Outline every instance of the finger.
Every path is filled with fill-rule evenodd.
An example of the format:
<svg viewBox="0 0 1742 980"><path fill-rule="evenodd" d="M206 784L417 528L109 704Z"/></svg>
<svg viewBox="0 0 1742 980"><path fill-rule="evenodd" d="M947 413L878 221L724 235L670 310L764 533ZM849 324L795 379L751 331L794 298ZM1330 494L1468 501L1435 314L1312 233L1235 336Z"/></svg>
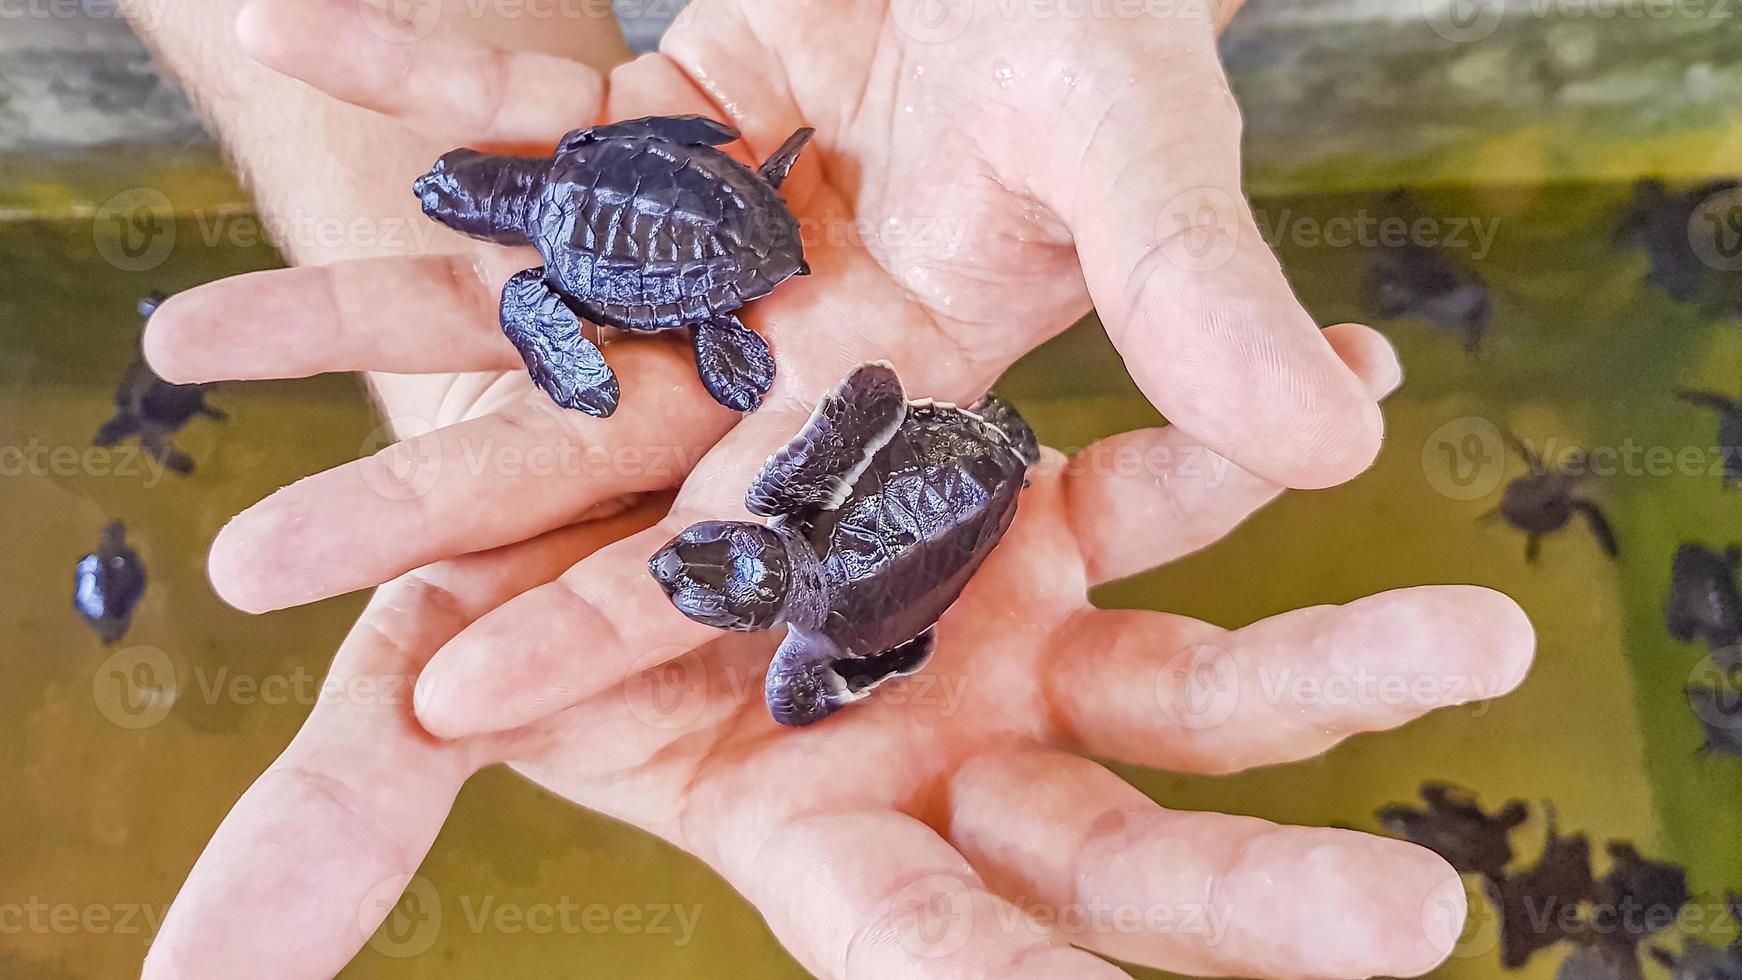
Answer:
<svg viewBox="0 0 1742 980"><path fill-rule="evenodd" d="M1281 486L1240 468L1209 448L1183 427L1169 426L1128 432L1096 442L1073 458L1066 471L1069 518L1082 548L1092 582L1097 584L1162 565L1218 541L1282 492ZM1375 398L1383 398L1401 382L1401 369L1391 345L1377 331L1354 323L1326 328L1324 337Z"/></svg>
<svg viewBox="0 0 1742 980"><path fill-rule="evenodd" d="M1532 659L1535 635L1528 619L1511 598L1475 586L1429 586L1382 593L1344 605L1300 608L1231 632L1181 617L1139 611L1087 612L1066 625L1042 682L1053 694L1059 742L1082 748L1087 754L1180 771L1222 773L1316 756L1353 734L1391 729L1436 709L1502 696L1522 682Z"/></svg>
<svg viewBox="0 0 1742 980"><path fill-rule="evenodd" d="M527 142L549 144L570 130L591 125L599 118L606 87L602 75L588 66L559 57L476 44L439 30L420 36L395 30L385 17L357 0L257 0L238 15L236 31L243 49L266 66L299 79L340 100L384 113L420 129L475 143Z"/></svg>
<svg viewBox="0 0 1742 980"><path fill-rule="evenodd" d="M901 813L823 814L801 818L778 829L762 846L737 848L722 871L764 915L777 938L809 970L824 978L999 978L1124 977L1125 973L1089 954L1066 946L1055 931L987 891L972 867L931 828Z"/></svg>
<svg viewBox="0 0 1742 980"><path fill-rule="evenodd" d="M527 263L518 251L498 250L482 261L463 256L365 259L320 266L256 272L220 280L170 297L147 322L144 343L145 354L157 374L176 383L304 377L327 372L360 371L423 373L520 369L522 361L497 326L501 284Z"/></svg>
<svg viewBox="0 0 1742 980"><path fill-rule="evenodd" d="M1169 420L1250 472L1287 487L1316 488L1342 483L1369 467L1379 447L1383 421L1374 400L1334 351L1295 297L1243 198L1239 184L1240 123L1207 24L1170 32L1164 41L1170 84L1125 94L1106 112L1083 116L1101 122L1074 141L1063 134L1054 142L1071 148L1044 183L1049 204L1069 222L1092 300L1136 383Z"/></svg>
<svg viewBox="0 0 1742 980"><path fill-rule="evenodd" d="M986 878L990 888L1023 906L1053 912L1067 941L1123 960L1190 975L1258 977L1410 977L1426 973L1448 956L1462 928L1464 892L1456 872L1433 852L1407 843L1341 830L1281 826L1251 817L1165 810L1108 770L1085 759L1051 751L1021 750L981 755L968 763L949 781L949 838Z"/></svg>
<svg viewBox="0 0 1742 980"><path fill-rule="evenodd" d="M496 749L436 743L417 727L409 709L408 682L435 647L484 610L548 576L598 544L644 525L656 511L644 508L607 521L565 530L506 549L447 562L380 591L344 644L303 731L230 811L188 877L151 947L144 971L148 980L253 976L268 962L279 977L335 976L369 938L427 852L463 779Z"/></svg>
<svg viewBox="0 0 1742 980"><path fill-rule="evenodd" d="M703 393L689 358L679 347L656 340L614 344L613 362L634 387L634 396L608 421L555 407L542 393L529 391L516 407L406 439L367 457L316 475L280 491L234 518L215 539L208 566L212 583L223 599L241 610L259 612L312 601L379 584L409 570L446 557L500 546L569 524L596 506L621 496L675 487L735 418Z"/></svg>
<svg viewBox="0 0 1742 980"><path fill-rule="evenodd" d="M751 519L743 505L744 490L769 453L802 425L809 411L801 405L770 405L741 421L701 462L681 490L670 514L654 528L597 552L552 583L530 591L472 625L441 650L419 680L415 699L420 722L432 732L448 738L517 728L571 706L691 650L720 633L680 615L646 568L650 557L687 526L708 519Z"/></svg>

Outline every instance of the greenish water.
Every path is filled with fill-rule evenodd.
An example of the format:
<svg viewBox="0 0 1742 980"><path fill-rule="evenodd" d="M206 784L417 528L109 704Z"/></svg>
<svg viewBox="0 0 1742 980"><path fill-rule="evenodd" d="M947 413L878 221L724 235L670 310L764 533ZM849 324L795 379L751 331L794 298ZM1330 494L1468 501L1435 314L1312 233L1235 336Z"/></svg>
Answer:
<svg viewBox="0 0 1742 980"><path fill-rule="evenodd" d="M1495 309L1482 355L1472 358L1452 333L1414 319L1382 325L1403 354L1407 385L1388 402L1389 439L1376 469L1346 488L1285 498L1224 543L1172 566L1103 590L1101 604L1166 609L1234 625L1290 608L1425 582L1479 582L1518 597L1540 632L1538 666L1520 692L1497 704L1446 711L1392 733L1356 738L1319 760L1219 779L1125 770L1146 793L1171 807L1227 809L1281 820L1376 829L1375 808L1411 797L1423 779L1451 779L1495 803L1509 797L1553 801L1563 829L1632 840L1648 855L1684 864L1701 899L1742 887L1742 760L1697 755L1702 736L1682 693L1702 654L1667 637L1660 613L1673 551L1682 540L1742 541L1742 496L1706 474L1617 475L1592 485L1621 538L1622 558L1611 562L1578 527L1547 539L1539 565L1526 566L1518 534L1475 519L1496 504L1499 489L1466 500L1441 445L1482 419L1536 441L1589 447L1710 447L1714 419L1673 399L1675 389L1696 385L1742 395L1742 325L1705 318L1642 284L1646 260L1609 242L1627 188L1559 186L1530 189L1422 191L1420 213L1497 222L1490 249L1465 252L1493 288ZM0 475L5 577L0 596L0 919L0 976L106 978L135 972L151 927L227 808L294 733L310 704L294 694L216 695L189 681L168 716L144 728L127 728L103 649L70 610L71 568L109 518L126 518L152 580L126 641L162 649L181 676L213 684L236 674L313 685L363 600L352 596L261 618L233 612L211 594L202 569L209 541L227 517L285 483L355 456L375 425L358 385L348 378L226 386L214 396L229 422L194 421L177 440L200 467L188 480L162 479L116 458L55 465L55 447L81 451L109 412L113 386L133 357L138 296L277 263L268 249L206 248L191 228L164 263L147 273L120 273L98 255L89 223L0 227L0 446L26 448L38 462ZM440 887L445 925L433 947L409 959L365 949L345 977L558 976L802 976L748 907L699 863L640 833L555 800L505 771L491 771L467 786L422 872ZM1002 386L1054 446L1079 447L1099 436L1157 420L1091 321L1019 364ZM1321 322L1369 318L1362 299L1363 250L1313 243L1308 229L1378 206L1368 197L1260 201L1299 293ZM484 901L516 906L700 907L692 936L642 931L515 931L469 921ZM1478 921L1468 944L1439 976L1472 979L1501 973ZM74 907L86 924L7 930L7 906ZM1518 976L1550 978L1561 956L1551 951ZM1534 859L1540 821L1518 836L1525 860Z"/></svg>

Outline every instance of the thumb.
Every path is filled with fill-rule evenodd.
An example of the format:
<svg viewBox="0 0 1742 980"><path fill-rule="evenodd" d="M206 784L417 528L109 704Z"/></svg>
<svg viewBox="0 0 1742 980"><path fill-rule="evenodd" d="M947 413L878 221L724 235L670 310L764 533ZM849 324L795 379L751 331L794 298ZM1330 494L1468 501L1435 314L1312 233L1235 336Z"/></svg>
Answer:
<svg viewBox="0 0 1742 980"><path fill-rule="evenodd" d="M1117 96L1068 172L1056 172L1052 205L1070 225L1091 298L1137 385L1169 420L1247 470L1287 487L1318 488L1342 483L1369 467L1379 448L1383 426L1377 402L1335 352L1294 296L1240 189L1240 118L1217 58L1208 22L1165 32L1142 57L1168 64L1168 86Z"/></svg>

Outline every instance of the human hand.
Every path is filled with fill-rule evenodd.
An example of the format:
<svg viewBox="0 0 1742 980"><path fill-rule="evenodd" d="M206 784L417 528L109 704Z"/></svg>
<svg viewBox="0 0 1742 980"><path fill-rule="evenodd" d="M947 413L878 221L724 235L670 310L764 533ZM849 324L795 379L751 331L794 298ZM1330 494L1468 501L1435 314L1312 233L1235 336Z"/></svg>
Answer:
<svg viewBox="0 0 1742 980"><path fill-rule="evenodd" d="M213 582L234 604L257 611L374 585L443 555L503 545L567 523L600 500L674 486L725 432L732 431L699 484L730 487L794 430L813 400L862 360L893 359L911 391L965 402L985 389L1013 359L1076 320L1094 298L1138 381L1173 421L1252 471L1287 485L1320 486L1345 480L1367 464L1379 440L1378 411L1296 303L1238 199L1237 120L1214 57L1209 19L1184 13L1134 32L1096 17L1066 23L1065 37L994 16L967 29L959 56L901 33L904 15L876 4L830 5L826 23L800 4L754 26L729 3L700 4L666 40L668 55L646 57L613 72L608 87L594 71L561 59L477 47L440 33L404 44L373 34L352 3L267 0L242 17L241 36L263 59L345 98L466 140L551 142L567 127L605 118L732 108L758 157L803 122L821 134L783 190L811 237L812 278L789 282L746 314L777 350L782 373L763 411L740 422L705 399L686 357L661 338L626 338L612 344L611 363L624 382L625 408L608 425L556 410L528 384L496 326L497 292L510 274L537 262L528 251L469 243L458 255L364 261L246 276L175 297L155 320L146 347L158 369L179 381L370 369L442 396L417 415L422 438L291 488L235 521L214 547ZM511 452L561 446L569 459L655 445L669 462L609 467L585 480L465 464L480 445ZM1184 249L1191 236L1168 222L1198 208L1163 204L1182 195L1230 221L1233 249L1207 268ZM384 500L376 490L383 467L433 459L445 477L417 500ZM689 495L679 505L698 514L737 502ZM1091 133L1071 129L1079 111L1110 122ZM891 47L868 52L856 39L882 32ZM293 522L310 529L293 537L272 532ZM992 64L1033 66L1007 78Z"/></svg>
<svg viewBox="0 0 1742 980"><path fill-rule="evenodd" d="M513 732L432 740L406 703L323 698L292 745L232 810L178 896L146 962L146 980L238 976L267 961L288 977L331 976L363 945L426 853L460 785L480 767L503 761L564 797L662 836L707 861L762 912L779 941L818 977L1120 976L1119 970L1071 946L1180 973L1265 977L1417 976L1448 954L1461 926L1464 892L1455 872L1433 853L1393 839L1159 807L1088 756L1185 772L1224 772L1316 756L1349 735L1394 727L1454 701L1450 691L1510 691L1528 668L1533 635L1521 612L1501 595L1467 586L1414 589L1284 614L1235 631L1153 612L1095 610L1083 599L1086 586L1212 543L1277 493L1277 487L1234 468L1223 477L1170 473L1172 521L1130 526L1116 516L1148 482L1066 468L1048 451L1006 537L941 626L938 652L926 670L809 729L782 729L766 714L759 681L774 644L763 634L732 634L609 684L565 710ZM666 509L659 499L631 513L424 568L381 588L339 654L323 691L401 690L442 646L583 556L644 528ZM1443 692L1407 701L1272 698L1264 679L1284 676L1323 688L1362 675L1399 691ZM1389 347L1371 330L1345 325L1327 335L1377 395L1398 378ZM582 667L617 678L608 639L574 633L561 639ZM1059 908L1110 910L1064 930ZM518 665L501 663L491 691L514 685ZM1187 456L1188 438L1176 433L1165 446Z"/></svg>

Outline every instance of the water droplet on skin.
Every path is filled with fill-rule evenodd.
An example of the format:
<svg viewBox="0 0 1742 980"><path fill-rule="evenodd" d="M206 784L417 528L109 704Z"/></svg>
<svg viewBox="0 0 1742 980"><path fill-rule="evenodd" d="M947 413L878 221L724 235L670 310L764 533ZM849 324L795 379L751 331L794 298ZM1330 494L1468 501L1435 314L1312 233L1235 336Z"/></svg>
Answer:
<svg viewBox="0 0 1742 980"><path fill-rule="evenodd" d="M1014 68L1007 62L1001 59L994 63L993 76L1001 88L1009 88L1015 76Z"/></svg>
<svg viewBox="0 0 1742 980"><path fill-rule="evenodd" d="M924 77L927 68L922 64L917 64L913 66L912 72L912 76L916 78Z"/></svg>

